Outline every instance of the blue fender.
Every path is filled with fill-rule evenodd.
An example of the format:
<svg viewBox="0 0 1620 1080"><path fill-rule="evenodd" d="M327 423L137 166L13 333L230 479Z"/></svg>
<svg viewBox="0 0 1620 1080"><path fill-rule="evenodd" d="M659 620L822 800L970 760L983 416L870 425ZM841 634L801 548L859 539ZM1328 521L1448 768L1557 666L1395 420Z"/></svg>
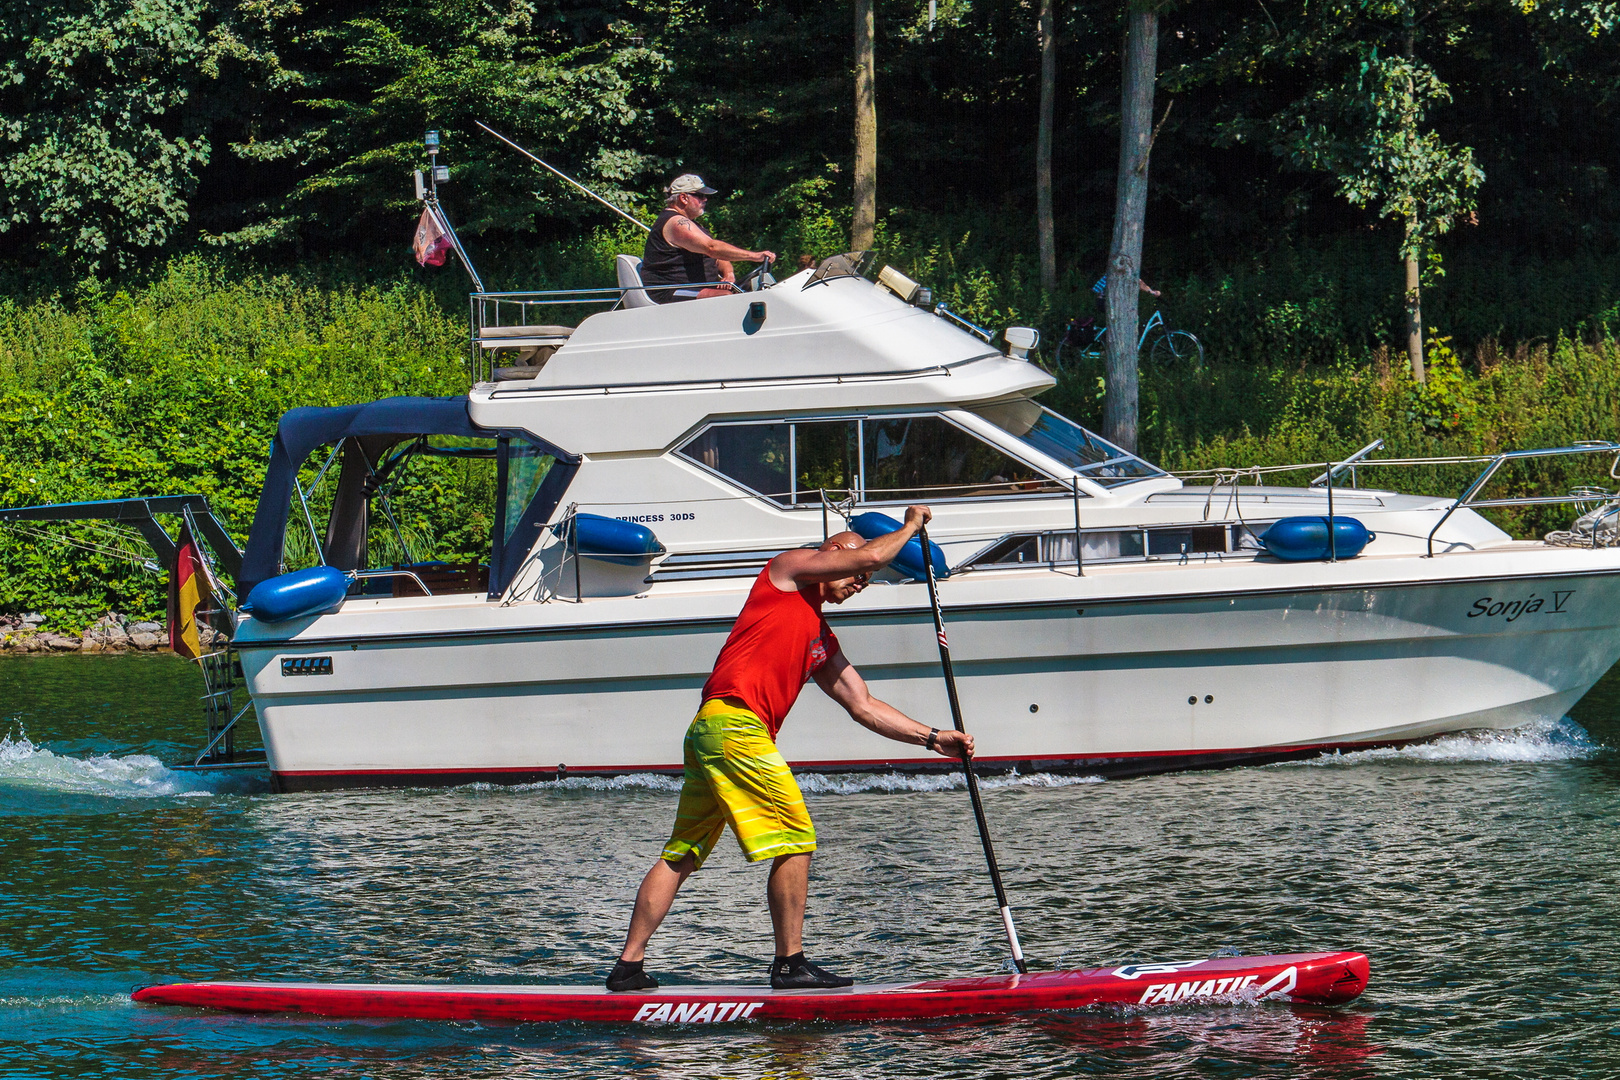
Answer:
<svg viewBox="0 0 1620 1080"><path fill-rule="evenodd" d="M652 531L642 524L589 513L578 513L572 520L578 531L578 550L580 555L626 565L633 565L645 562L651 556L660 554L665 550ZM562 535L566 542L574 542L569 530L565 530Z"/></svg>
<svg viewBox="0 0 1620 1080"><path fill-rule="evenodd" d="M1298 516L1281 519L1271 525L1258 539L1270 554L1287 561L1320 561L1329 558L1328 518L1324 516ZM1367 544L1376 538L1357 518L1336 515L1332 518L1334 557L1349 560L1359 555Z"/></svg>
<svg viewBox="0 0 1620 1080"><path fill-rule="evenodd" d="M260 621L271 623L287 621L320 613L336 608L344 600L350 581L343 572L329 566L317 566L262 581L251 590L240 610Z"/></svg>
<svg viewBox="0 0 1620 1080"><path fill-rule="evenodd" d="M869 541L902 528L902 523L887 515L877 512L867 512L854 517L850 522L850 529ZM926 568L924 564L920 537L913 536L901 549L890 565L903 574L917 581L926 581ZM943 579L950 576L950 570L941 549L931 541L928 546L936 578Z"/></svg>

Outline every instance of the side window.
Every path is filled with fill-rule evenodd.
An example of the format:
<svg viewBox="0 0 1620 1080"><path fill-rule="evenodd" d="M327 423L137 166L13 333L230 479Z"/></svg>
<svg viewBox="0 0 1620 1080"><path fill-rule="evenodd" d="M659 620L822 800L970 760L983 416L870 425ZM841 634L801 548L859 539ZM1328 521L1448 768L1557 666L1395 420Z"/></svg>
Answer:
<svg viewBox="0 0 1620 1080"><path fill-rule="evenodd" d="M756 493L783 499L790 490L790 463L791 425L784 423L715 426L705 431L677 451L683 456L722 474Z"/></svg>
<svg viewBox="0 0 1620 1080"><path fill-rule="evenodd" d="M796 480L793 502L802 503L819 503L822 489L826 491L828 498L837 501L845 498L859 486L859 429L857 421L795 422Z"/></svg>
<svg viewBox="0 0 1620 1080"><path fill-rule="evenodd" d="M1025 463L1011 457L940 417L906 417L889 419L875 418L864 421L864 449L866 464L866 498L873 501L909 501L968 496L1017 495L1066 489Z"/></svg>
<svg viewBox="0 0 1620 1080"><path fill-rule="evenodd" d="M555 458L543 449L520 439L514 439L506 442L506 490L499 493L504 500L503 542L510 541L523 515L555 462Z"/></svg>

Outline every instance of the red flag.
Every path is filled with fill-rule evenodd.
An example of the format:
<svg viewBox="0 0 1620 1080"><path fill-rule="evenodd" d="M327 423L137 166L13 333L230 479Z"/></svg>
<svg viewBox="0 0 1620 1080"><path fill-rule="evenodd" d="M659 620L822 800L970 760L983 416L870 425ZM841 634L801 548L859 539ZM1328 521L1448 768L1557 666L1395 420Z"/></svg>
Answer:
<svg viewBox="0 0 1620 1080"><path fill-rule="evenodd" d="M413 246L414 255L421 266L440 266L445 263L452 246L448 228L433 206L425 206L417 226Z"/></svg>
<svg viewBox="0 0 1620 1080"><path fill-rule="evenodd" d="M183 523L179 535L175 564L170 576L168 610L168 622L171 650L188 659L195 659L203 653L197 611L210 601L208 576L189 525Z"/></svg>

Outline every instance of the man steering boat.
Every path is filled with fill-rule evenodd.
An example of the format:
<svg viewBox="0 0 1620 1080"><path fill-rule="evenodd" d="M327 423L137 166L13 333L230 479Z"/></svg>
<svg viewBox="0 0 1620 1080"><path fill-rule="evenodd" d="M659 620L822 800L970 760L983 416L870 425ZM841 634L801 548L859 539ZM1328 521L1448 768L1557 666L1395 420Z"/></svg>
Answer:
<svg viewBox="0 0 1620 1080"><path fill-rule="evenodd" d="M726 295L737 292L733 261L774 261L776 255L770 251L748 251L712 237L696 220L705 213L708 198L718 193L695 174L683 174L672 181L667 190L666 208L654 222L645 244L640 277L649 297L659 304ZM652 286L688 286L684 288L656 289Z"/></svg>
<svg viewBox="0 0 1620 1080"><path fill-rule="evenodd" d="M948 758L973 755L973 736L951 729L943 731L917 722L869 693L865 682L844 655L821 610L824 603L840 604L865 588L872 574L892 561L932 514L926 506L911 506L900 529L869 542L854 532L836 533L815 550L795 549L774 557L759 574L704 687L702 704L685 736L683 783L672 836L641 883L624 948L605 984L610 991L656 989L658 982L644 971L645 947L667 914L682 883L703 864L729 823L748 861L773 860L766 890L776 942L769 982L776 989L834 988L852 985L853 980L835 975L804 959L802 936L810 860L817 840L800 790L774 740L803 685L812 678L860 724L889 739L921 745Z"/></svg>

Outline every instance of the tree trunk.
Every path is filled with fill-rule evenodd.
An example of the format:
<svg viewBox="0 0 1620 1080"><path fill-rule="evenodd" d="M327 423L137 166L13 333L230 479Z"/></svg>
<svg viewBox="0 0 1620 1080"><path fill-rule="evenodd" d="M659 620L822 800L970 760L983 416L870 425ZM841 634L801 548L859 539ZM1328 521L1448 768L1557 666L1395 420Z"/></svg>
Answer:
<svg viewBox="0 0 1620 1080"><path fill-rule="evenodd" d="M1405 304L1407 316L1407 347L1414 379L1421 386L1425 381L1425 373L1421 308L1421 277L1417 245L1412 241L1418 222L1408 218L1404 259L1406 275ZM1415 29L1410 8L1408 7L1405 43L1405 54L1408 61L1415 61ZM1405 119L1409 141L1416 142L1416 112L1409 106ZM1412 78L1408 76L1407 87L1410 101L1414 92Z"/></svg>
<svg viewBox="0 0 1620 1080"><path fill-rule="evenodd" d="M874 0L855 0L855 136L854 203L851 244L852 251L869 250L874 244L876 209L877 136L875 103Z"/></svg>
<svg viewBox="0 0 1620 1080"><path fill-rule="evenodd" d="M1039 36L1041 59L1041 87L1036 155L1037 222L1041 285L1044 291L1050 295L1056 291L1057 279L1052 186L1052 150L1055 98L1056 68L1054 10L1056 0L1042 0L1039 18Z"/></svg>
<svg viewBox="0 0 1620 1080"><path fill-rule="evenodd" d="M1120 147L1114 228L1107 270L1106 311L1106 390L1104 416L1104 436L1133 453L1137 444L1138 400L1138 298L1144 230L1157 49L1157 14L1146 0L1133 0L1127 12L1123 48Z"/></svg>
<svg viewBox="0 0 1620 1080"><path fill-rule="evenodd" d="M1423 345L1423 328L1421 310L1420 271L1419 261L1415 254L1405 258L1406 280L1405 302L1407 315L1407 346L1413 377L1420 386L1425 383L1425 367Z"/></svg>

